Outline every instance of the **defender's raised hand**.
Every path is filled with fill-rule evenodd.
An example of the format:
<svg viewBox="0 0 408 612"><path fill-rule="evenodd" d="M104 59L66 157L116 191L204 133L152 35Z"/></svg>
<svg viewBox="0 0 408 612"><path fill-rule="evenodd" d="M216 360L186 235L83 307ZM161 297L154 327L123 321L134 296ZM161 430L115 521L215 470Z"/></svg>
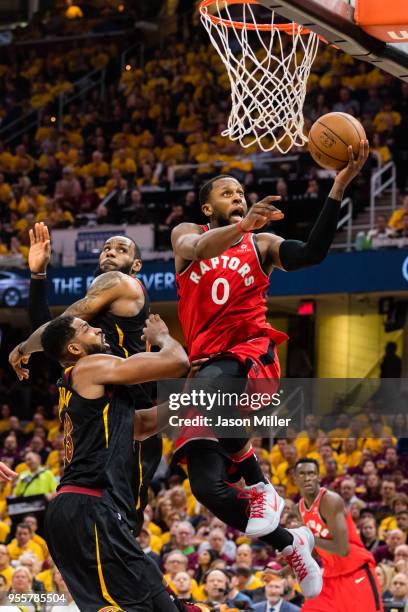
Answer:
<svg viewBox="0 0 408 612"><path fill-rule="evenodd" d="M51 245L48 227L42 222L35 224L33 229L29 229L30 247L28 257L28 262L30 270L33 274L41 274L45 273L50 260L51 252Z"/></svg>
<svg viewBox="0 0 408 612"><path fill-rule="evenodd" d="M145 340L152 345L160 346L163 339L169 337L169 332L168 328L164 322L158 314L150 314L146 322L145 326L143 330L142 340Z"/></svg>
<svg viewBox="0 0 408 612"><path fill-rule="evenodd" d="M30 354L25 354L21 348L21 343L13 349L9 355L9 362L11 366L14 370L19 380L21 381L29 378L29 370L23 367L23 364L27 364L30 358Z"/></svg>

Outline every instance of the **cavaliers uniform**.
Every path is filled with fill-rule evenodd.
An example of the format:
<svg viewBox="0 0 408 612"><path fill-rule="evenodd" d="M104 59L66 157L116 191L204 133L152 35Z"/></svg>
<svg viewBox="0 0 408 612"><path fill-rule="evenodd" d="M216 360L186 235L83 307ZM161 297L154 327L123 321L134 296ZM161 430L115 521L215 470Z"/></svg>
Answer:
<svg viewBox="0 0 408 612"><path fill-rule="evenodd" d="M178 314L188 346L188 353L191 361L204 357L215 358L232 356L244 365L249 379L267 378L278 381L280 377L280 368L276 346L288 339L286 334L273 329L266 319L266 310L265 298L269 284L269 274L264 271L255 235L247 232L239 241L229 248L220 256L205 260L191 262L186 269L176 275L178 299ZM175 446L179 449L189 440L189 432L185 430ZM201 437L206 438L211 437L211 432L205 430ZM201 226L204 233L209 230L210 226ZM196 428L193 435L197 437Z"/></svg>
<svg viewBox="0 0 408 612"><path fill-rule="evenodd" d="M115 481L117 496L121 503L123 516L127 516L129 524L137 535L143 523L143 512L147 502L148 487L161 459L162 453L162 439L160 434L141 442L135 441L132 460L130 464L118 457L117 467L118 475ZM145 302L143 307L137 315L130 317L123 317L115 315L107 311L103 311L92 320L92 325L103 329L107 341L113 354L124 358L146 351L146 343L141 338L145 322L149 315L150 304L146 290L137 278L133 280L140 284L145 296ZM127 386L129 399L134 410L152 407L156 386L152 383L144 383L139 385Z"/></svg>
<svg viewBox="0 0 408 612"><path fill-rule="evenodd" d="M145 612L153 610L152 599L164 591L161 577L154 565L143 553L133 535L123 511L122 489L118 488L118 466L131 466L134 457L133 440L133 428L134 410L131 393L133 389L126 387L114 387L112 391L107 390L103 397L92 400L86 399L77 394L71 384L71 373L73 368L68 368L58 383L60 398L60 416L64 429L65 469L56 497L48 507L45 523L47 542L51 554L81 612L94 612L105 609ZM125 471L123 477L126 481L128 477Z"/></svg>
<svg viewBox="0 0 408 612"><path fill-rule="evenodd" d="M320 595L316 599L306 601L302 607L302 611L311 612L374 612L383 610L380 594L380 590L375 573L375 561L372 555L364 546L358 534L350 513L348 511L346 517L350 552L345 558L315 547L322 561L323 569L323 588ZM330 539L330 534L326 523L319 510L321 500L326 492L326 488L320 488L319 492L311 507L307 508L303 497L299 503L299 509L304 523L312 532L316 536L323 539Z"/></svg>

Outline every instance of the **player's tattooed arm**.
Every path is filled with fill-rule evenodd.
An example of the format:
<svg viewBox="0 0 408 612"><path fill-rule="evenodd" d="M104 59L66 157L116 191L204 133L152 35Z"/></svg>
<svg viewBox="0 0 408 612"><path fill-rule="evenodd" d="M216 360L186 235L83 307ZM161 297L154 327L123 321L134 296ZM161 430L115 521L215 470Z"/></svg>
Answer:
<svg viewBox="0 0 408 612"><path fill-rule="evenodd" d="M102 274L94 280L85 297L71 305L64 311L63 315L69 315L81 318L87 321L91 320L95 315L108 306L118 298L123 296L129 282L129 278L121 272L113 271ZM21 343L13 349L9 356L9 362L18 376L19 380L28 379L29 375L29 370L22 365L27 364L31 353L42 351L41 336L49 321L33 332L27 340Z"/></svg>
<svg viewBox="0 0 408 612"><path fill-rule="evenodd" d="M187 355L180 343L171 337L167 327L159 316L151 314L147 320L143 333L142 339L155 346L160 347L160 352L153 352L139 353L125 359L109 355L97 354L84 357L76 367L74 377L74 384L80 385L76 390L87 398L89 390L95 393L95 387L102 387L106 385L130 385L164 379L179 378L188 372L190 365Z"/></svg>
<svg viewBox="0 0 408 612"><path fill-rule="evenodd" d="M90 320L104 308L105 308L121 295L127 279L123 273L116 271L103 273L95 279L89 288L85 297L74 303L65 310L63 314L78 317L88 321Z"/></svg>
<svg viewBox="0 0 408 612"><path fill-rule="evenodd" d="M317 537L315 537L315 545L325 551L340 556L347 556L349 553L349 543L345 509L343 500L338 494L331 492L327 492L323 497L320 504L320 512L327 524L329 530L330 536L329 540Z"/></svg>

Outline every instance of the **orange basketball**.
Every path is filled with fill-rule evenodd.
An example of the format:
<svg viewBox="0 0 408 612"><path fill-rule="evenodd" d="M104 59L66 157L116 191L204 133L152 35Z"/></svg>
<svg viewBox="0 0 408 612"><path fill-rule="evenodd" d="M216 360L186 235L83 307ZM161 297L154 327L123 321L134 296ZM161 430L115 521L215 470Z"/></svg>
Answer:
<svg viewBox="0 0 408 612"><path fill-rule="evenodd" d="M366 138L366 133L361 123L350 114L339 112L333 112L321 116L312 126L308 136L309 138L308 146L310 153L317 164L326 169L340 170L346 166L348 162L348 146L352 144L354 156L357 157L359 152L360 141Z"/></svg>

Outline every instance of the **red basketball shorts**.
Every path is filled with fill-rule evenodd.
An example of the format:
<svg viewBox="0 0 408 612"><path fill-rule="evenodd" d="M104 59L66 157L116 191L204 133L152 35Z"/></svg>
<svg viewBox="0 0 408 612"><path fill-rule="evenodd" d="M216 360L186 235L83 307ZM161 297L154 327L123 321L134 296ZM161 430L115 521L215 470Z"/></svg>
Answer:
<svg viewBox="0 0 408 612"><path fill-rule="evenodd" d="M221 359L233 357L243 363L246 367L248 382L246 392L249 393L257 391L268 392L268 394L272 394L276 392L279 386L280 374L280 366L277 351L277 346L271 338L267 337L259 337L236 345L225 352L216 355L212 355L211 359ZM199 439L204 439L217 440L210 428L203 427L199 430L195 427L191 429L183 427L175 443L175 451L179 450L184 444L190 440ZM195 410L191 415L196 414Z"/></svg>
<svg viewBox="0 0 408 612"><path fill-rule="evenodd" d="M383 612L383 607L381 599L380 590L374 570L372 566L366 565L350 574L325 578L323 573L323 588L321 594L316 598L305 602L301 608L302 612Z"/></svg>

